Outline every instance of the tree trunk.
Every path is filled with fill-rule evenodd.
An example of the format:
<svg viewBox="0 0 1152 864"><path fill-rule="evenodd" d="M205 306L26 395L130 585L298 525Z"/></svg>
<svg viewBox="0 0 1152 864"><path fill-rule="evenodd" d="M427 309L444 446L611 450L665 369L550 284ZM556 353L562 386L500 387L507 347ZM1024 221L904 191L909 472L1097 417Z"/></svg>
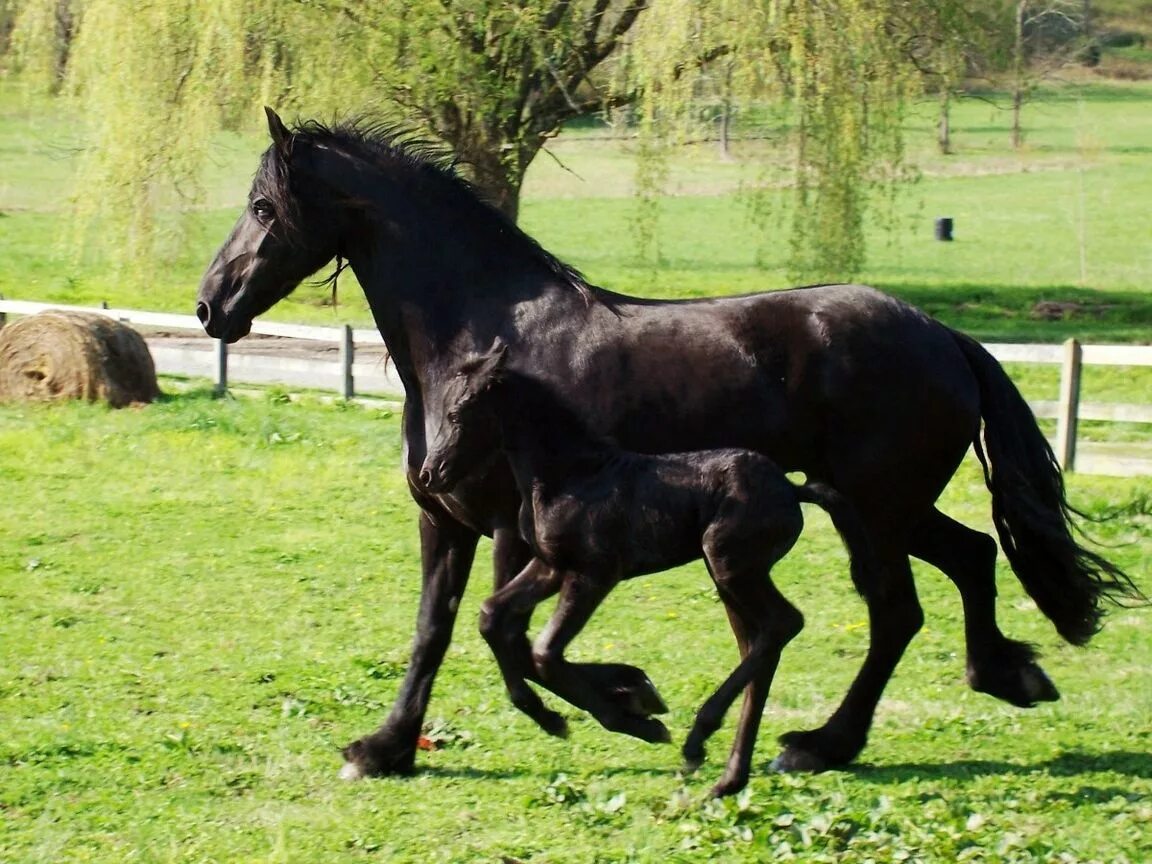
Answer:
<svg viewBox="0 0 1152 864"><path fill-rule="evenodd" d="M506 130L496 128L481 136L473 134L467 138L450 134L446 136L464 171L484 199L495 206L514 222L518 220L521 189L527 168L544 143L545 138L529 133L521 133L522 137L509 140Z"/></svg>
<svg viewBox="0 0 1152 864"><path fill-rule="evenodd" d="M1011 145L1014 150L1019 149L1022 144L1023 137L1021 122L1021 112L1024 96L1025 83L1024 78L1024 25L1027 7L1027 0L1020 0L1016 9L1015 32L1013 56L1013 79Z"/></svg>
<svg viewBox="0 0 1152 864"><path fill-rule="evenodd" d="M940 111L937 130L937 139L939 152L943 155L950 155L952 152L950 136L950 89L946 86L941 86Z"/></svg>

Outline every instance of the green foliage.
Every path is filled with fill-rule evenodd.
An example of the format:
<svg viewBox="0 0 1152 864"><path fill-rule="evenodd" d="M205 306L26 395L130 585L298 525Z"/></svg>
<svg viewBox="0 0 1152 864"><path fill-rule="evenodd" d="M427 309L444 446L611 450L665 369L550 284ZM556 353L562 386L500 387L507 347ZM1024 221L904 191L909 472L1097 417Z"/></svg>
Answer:
<svg viewBox="0 0 1152 864"><path fill-rule="evenodd" d="M811 3L780 0L765 4L728 0L679 0L655 5L642 22L630 65L643 91L642 109L660 128L699 128L701 121L701 89L709 86L714 65L724 63L723 82L746 101L756 98L790 106L786 114L770 113L769 119L785 125L778 141L791 155L786 181L791 190L789 209L791 255L788 266L795 280L803 282L846 280L860 272L864 262L866 217L890 200L897 181L907 178L902 119L910 100L921 91L922 77L913 59L922 42L950 45L962 39L970 20L961 3L901 4L863 0ZM757 210L771 200L771 190L762 190Z"/></svg>
<svg viewBox="0 0 1152 864"><path fill-rule="evenodd" d="M1038 644L1065 700L1022 712L966 689L959 604L952 584L927 567L918 568L918 588L928 618L886 694L862 764L820 776L780 776L768 770L777 733L823 722L842 695L865 653L865 610L850 586L842 547L822 512L808 512L804 538L774 574L780 587L805 613L808 627L786 650L765 718L749 790L732 801L706 802L732 736L732 721L719 730L699 775L681 777L678 753L611 734L557 702L572 722L570 740L548 738L508 704L495 664L473 623L489 583L483 546L433 698L416 776L347 784L336 780L340 746L382 721L406 666L420 587L415 511L400 470L399 418L360 408L212 397L205 387L138 410L114 412L87 404L0 407L0 603L4 613L0 662L0 860L18 862L505 862L572 862L955 861L1051 862L1142 861L1152 814L1148 610L1114 610L1100 636L1085 651L1062 646L1006 569L1000 570L998 609L1006 632ZM650 672L671 706L670 727L681 741L697 707L738 658L736 647L703 567L696 565L621 585L572 649L576 658L638 663ZM1152 481L1069 477L1073 503L1110 521L1088 528L1145 586L1152 561ZM946 512L989 531L989 503L975 462L968 462L942 501Z"/></svg>
<svg viewBox="0 0 1152 864"><path fill-rule="evenodd" d="M903 170L900 114L920 80L907 46L924 35L947 42L961 32L959 3L910 4L860 0L821 3L737 0L536 1L514 4L489 0L353 3L337 0L287 4L264 0L162 0L138 9L116 0L24 0L16 31L17 52L31 81L65 78L68 91L79 97L90 129L90 148L78 184L78 213L84 223L114 237L119 260L146 261L157 235L174 223L164 215L171 207L200 203L199 174L211 155L211 131L245 122L263 101L314 116L349 110L387 109L450 144L494 202L515 218L525 171L543 145L570 118L625 105L639 105L642 131L669 135L707 104L705 90L721 86L723 104L766 98L789 107L792 269L800 278L849 277L863 265L865 215ZM63 1L79 24L62 36L55 24ZM642 186L657 182L660 170L642 169ZM624 52L624 40L639 22L640 31Z"/></svg>

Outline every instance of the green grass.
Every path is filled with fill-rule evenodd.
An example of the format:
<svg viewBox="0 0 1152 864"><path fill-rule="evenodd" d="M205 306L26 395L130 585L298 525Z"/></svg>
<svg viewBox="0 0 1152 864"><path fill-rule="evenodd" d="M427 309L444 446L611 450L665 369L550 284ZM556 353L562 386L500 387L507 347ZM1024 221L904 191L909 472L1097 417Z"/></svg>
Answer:
<svg viewBox="0 0 1152 864"><path fill-rule="evenodd" d="M429 734L441 748L421 756L417 776L348 785L335 781L340 746L381 722L406 665L420 588L415 510L402 481L397 417L366 410L269 399L216 401L195 390L138 411L112 412L89 405L0 409L0 818L0 861L387 862L946 861L1144 861L1152 822L1152 696L1147 611L1117 611L1089 650L1063 646L1002 566L999 610L1006 631L1041 646L1064 701L1021 712L966 689L958 596L939 573L920 567L918 585L928 618L881 703L873 738L858 768L807 778L769 774L776 733L822 723L843 694L866 649L864 608L849 587L843 554L823 514L811 513L803 541L775 576L809 624L787 651L773 692L749 793L737 801L703 803L731 737L730 723L717 736L699 777L680 778L676 753L609 734L569 710L574 735L563 743L545 737L510 707L474 623L488 578L485 546L431 705ZM899 199L895 236L875 234L866 279L989 341L1150 341L1148 214L1152 85L1106 85L1049 91L1026 111L1027 148L1009 153L1006 112L972 100L955 115L957 156L933 154L929 109L908 119L923 177ZM628 147L578 129L552 146L574 175L542 155L527 181L523 224L547 246L608 287L642 294L690 297L784 286L785 240L766 245L750 226L737 191L757 175L698 146L677 156L662 218L661 261L640 260L633 235ZM199 276L242 202L262 141L222 138L205 211L196 215L186 241L170 241L149 283L60 244L77 137L71 118L0 88L0 290L6 297L188 311ZM702 567L696 565L622 586L574 647L573 656L643 665L671 703L670 727L681 741L697 706L735 662L733 641ZM1105 521L1088 528L1147 589L1152 552L1152 480L1075 477L1068 478L1074 504ZM282 320L367 323L367 309L349 279L334 309L320 289L304 287L273 313ZM1086 369L1084 399L1147 402L1149 370ZM967 463L944 498L946 511L987 531L990 507L975 465ZM1029 398L1056 398L1055 367L1011 367ZM1031 317L1038 300L1079 301L1082 309L1054 322ZM955 217L956 243L932 241L932 219ZM1146 436L1146 426L1089 428L1088 437Z"/></svg>
<svg viewBox="0 0 1152 864"><path fill-rule="evenodd" d="M0 609L0 860L7 862L309 862L322 861L569 862L764 861L1142 861L1152 820L1152 696L1147 611L1117 611L1088 650L1062 646L1006 569L1001 572L1000 618L1009 634L1038 643L1065 699L1030 711L1014 710L965 688L958 596L938 572L920 568L919 589L929 618L887 692L860 766L820 776L777 776L766 771L778 732L820 723L843 693L866 648L864 608L849 586L842 553L824 516L814 512L799 548L778 568L777 583L804 611L809 626L786 652L765 723L749 794L734 802L703 802L732 734L730 723L718 734L699 777L680 778L676 752L612 735L575 714L569 741L548 739L507 704L496 669L473 624L488 580L484 549L434 696L428 732L442 748L420 756L417 776L347 785L336 780L339 747L382 720L406 663L419 590L415 511L400 476L398 418L370 410L268 399L217 401L195 390L146 408L116 412L89 405L0 407ZM574 656L639 663L651 673L672 707L669 726L682 741L694 710L736 659L731 637L702 567L696 565L622 586L574 647ZM1152 480L1113 480L1069 477L1073 502L1106 521L1089 529L1146 586L1152 555ZM945 510L987 531L988 502L974 466L967 464L945 497Z"/></svg>

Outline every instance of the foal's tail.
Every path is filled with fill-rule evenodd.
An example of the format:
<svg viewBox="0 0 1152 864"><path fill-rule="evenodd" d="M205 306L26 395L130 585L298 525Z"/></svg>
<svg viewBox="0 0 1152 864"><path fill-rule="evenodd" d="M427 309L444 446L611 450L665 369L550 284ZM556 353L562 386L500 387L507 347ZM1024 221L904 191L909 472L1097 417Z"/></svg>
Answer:
<svg viewBox="0 0 1152 864"><path fill-rule="evenodd" d="M872 581L866 574L874 566L871 542L855 507L847 498L830 486L821 482L810 482L796 487L797 495L801 502L815 504L827 512L849 553L851 577L858 590Z"/></svg>
<svg viewBox="0 0 1152 864"><path fill-rule="evenodd" d="M975 340L956 332L952 333L978 381L983 425L983 443L979 434L972 442L992 498L992 516L1005 554L1023 586L1062 637L1072 644L1083 645L1101 628L1102 600L1148 602L1132 581L1121 569L1076 542L1071 515L1082 515L1067 502L1062 474L1050 445L1039 428L1028 405L997 361Z"/></svg>

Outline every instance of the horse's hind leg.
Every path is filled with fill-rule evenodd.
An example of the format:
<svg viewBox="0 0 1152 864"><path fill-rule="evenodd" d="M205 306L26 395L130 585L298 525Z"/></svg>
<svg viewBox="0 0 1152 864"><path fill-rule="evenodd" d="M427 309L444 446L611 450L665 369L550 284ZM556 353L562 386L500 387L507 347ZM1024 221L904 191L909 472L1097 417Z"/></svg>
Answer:
<svg viewBox="0 0 1152 864"><path fill-rule="evenodd" d="M664 743L670 740L667 728L659 720L627 710L627 706L604 692L598 682L585 677L580 666L566 661L563 655L566 648L586 624L596 609L616 583L615 579L598 578L584 574L569 573L566 577L556 611L534 643L532 653L539 681L552 692L574 705L588 711L607 729L633 736L652 743Z"/></svg>
<svg viewBox="0 0 1152 864"><path fill-rule="evenodd" d="M539 603L559 590L562 583L562 576L540 561L532 559L520 574L486 600L481 607L479 628L482 635L492 649L511 700L516 707L534 720L547 733L561 737L567 736L567 723L560 714L547 708L526 680L536 674L523 630L533 610Z"/></svg>
<svg viewBox="0 0 1152 864"><path fill-rule="evenodd" d="M726 712L741 690L746 690L734 742L724 774L712 790L712 795L719 796L735 793L746 785L750 774L751 760L764 708L783 648L803 628L803 616L775 587L768 579L771 562L752 568L733 569L711 554L706 560L723 602L744 659L700 709L683 749L687 769L694 770L704 758L704 743L720 725ZM791 540L775 558L781 557L791 546Z"/></svg>
<svg viewBox="0 0 1152 864"><path fill-rule="evenodd" d="M853 760L865 746L875 710L884 689L908 644L923 624L923 613L917 597L907 555L877 550L874 567L861 571L857 586L869 607L870 645L864 662L843 701L824 726L814 730L788 732L779 739L786 746L773 764L779 771L819 771L847 764Z"/></svg>
<svg viewBox="0 0 1152 864"><path fill-rule="evenodd" d="M1030 645L1009 639L1003 635L996 621L995 561L997 548L992 538L967 527L935 509L930 518L917 525L912 537L910 553L944 572L959 590L964 611L968 682L974 690L992 695L1019 707L1031 707L1041 701L1052 701L1059 698L1058 691L1035 661L1036 653Z"/></svg>

